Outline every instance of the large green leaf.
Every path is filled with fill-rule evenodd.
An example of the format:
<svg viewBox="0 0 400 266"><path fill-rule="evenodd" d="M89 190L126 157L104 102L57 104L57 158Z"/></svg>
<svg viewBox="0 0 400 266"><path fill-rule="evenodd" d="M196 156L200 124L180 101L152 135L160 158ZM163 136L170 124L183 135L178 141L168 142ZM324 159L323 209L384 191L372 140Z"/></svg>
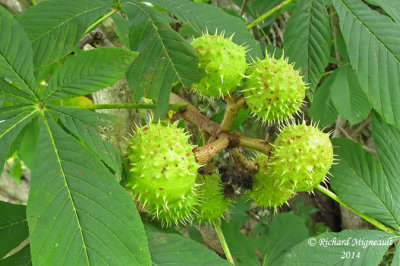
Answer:
<svg viewBox="0 0 400 266"><path fill-rule="evenodd" d="M308 231L302 218L291 213L284 213L278 215L274 217L269 227L268 234L266 235L265 248L263 251L265 254L264 258L263 265L283 265L283 258L286 253L294 246L303 240L308 237Z"/></svg>
<svg viewBox="0 0 400 266"><path fill-rule="evenodd" d="M382 115L385 121L400 127L400 89L400 24L394 23L390 18L371 9L361 1L345 0L334 0L333 3L340 19L340 27L346 44L351 65L357 74L361 85L373 107Z"/></svg>
<svg viewBox="0 0 400 266"><path fill-rule="evenodd" d="M31 246L27 245L26 246L16 253L4 259L0 260L0 266L23 266L32 265L31 260L30 251L30 247Z"/></svg>
<svg viewBox="0 0 400 266"><path fill-rule="evenodd" d="M28 104L33 103L33 101L29 94L26 93L26 92L15 87L13 85L1 78L0 79L0 94L2 94L6 96L7 101L11 101L15 103Z"/></svg>
<svg viewBox="0 0 400 266"><path fill-rule="evenodd" d="M140 52L140 56L136 59L127 73L128 84L134 92L134 96L137 102L143 96L158 99L158 107L155 113L159 115L168 111L169 95L172 83L176 80L180 81L186 87L190 87L192 83L198 81L201 77L201 72L197 69L198 62L198 58L194 49L188 42L170 27L171 18L150 7L140 3L132 2L125 3L125 9L130 21L129 35L130 49Z"/></svg>
<svg viewBox="0 0 400 266"><path fill-rule="evenodd" d="M395 252L393 256L393 260L392 261L391 266L396 266L400 265L400 246L399 241L396 246L396 248Z"/></svg>
<svg viewBox="0 0 400 266"><path fill-rule="evenodd" d="M164 232L151 225L146 225L145 227L149 243L149 247L153 263L153 265L180 265L184 266L195 265L233 265L219 257L216 253L197 242L173 232Z"/></svg>
<svg viewBox="0 0 400 266"><path fill-rule="evenodd" d="M26 221L26 206L13 204L0 201L0 259L13 249L17 247L21 242L27 238L29 234L28 225Z"/></svg>
<svg viewBox="0 0 400 266"><path fill-rule="evenodd" d="M335 70L335 79L332 85L331 92L331 98L334 105L336 109L343 118L349 120L351 126L359 123L365 119L369 114L371 110L371 106L359 83L356 75L349 65L345 65Z"/></svg>
<svg viewBox="0 0 400 266"><path fill-rule="evenodd" d="M336 78L333 72L318 88L314 94L314 98L309 110L309 114L313 121L318 122L321 127L325 127L330 126L337 120L338 113L334 106L330 95L331 93L331 89Z"/></svg>
<svg viewBox="0 0 400 266"><path fill-rule="evenodd" d="M187 0L151 0L151 2L169 11L185 24L193 28L198 37L199 36L207 31L214 34L218 29L218 33L225 32L225 36L230 36L234 33L233 40L236 44L248 46L249 50L247 54L254 58L263 58L259 42L255 40L246 27L244 21L237 17L230 15L217 7L202 3L198 3Z"/></svg>
<svg viewBox="0 0 400 266"><path fill-rule="evenodd" d="M400 210L398 207L398 201L395 200L395 196L391 192L388 181L379 162L375 159L373 155L362 149L360 145L348 139L334 139L333 144L338 147L335 150L335 154L339 155L340 163L332 167L330 171L333 175L331 179L331 185L333 189L343 201L358 211L376 219L396 229L400 229Z"/></svg>
<svg viewBox="0 0 400 266"><path fill-rule="evenodd" d="M345 230L338 233L329 232L319 235L315 238L310 238L295 246L285 257L285 263L282 265L335 265L368 266L375 266L379 264L389 246L394 243L393 236L384 232L372 230Z"/></svg>
<svg viewBox="0 0 400 266"><path fill-rule="evenodd" d="M124 74L126 70L136 57L138 53L118 48L99 48L81 52L69 59L65 63L52 77L47 87L44 95L45 99L50 100L75 97L89 94L111 85L118 81Z"/></svg>
<svg viewBox="0 0 400 266"><path fill-rule="evenodd" d="M400 212L399 208L400 198L400 179L399 175L400 171L400 130L393 126L386 124L378 115L374 114L372 121L373 127L373 136L375 144L376 149L380 159L383 169L387 177L389 188L392 193L393 201L397 204L397 208L399 212L397 217L400 222Z"/></svg>
<svg viewBox="0 0 400 266"><path fill-rule="evenodd" d="M367 0L367 2L375 5L379 5L396 23L400 23L400 1L396 0Z"/></svg>
<svg viewBox="0 0 400 266"><path fill-rule="evenodd" d="M62 130L48 113L38 119L40 130L35 162L32 172L31 185L27 210L27 215L30 232L31 251L33 264L40 265L102 265L106 264L119 265L150 265L150 258L144 229L133 201L118 183L103 164L98 160L75 139Z"/></svg>
<svg viewBox="0 0 400 266"><path fill-rule="evenodd" d="M289 57L289 62L295 62L295 67L301 69L305 82L309 83L312 89L316 87L329 61L331 41L331 35L329 15L325 6L323 0L302 0L297 6L294 12L288 21L286 25L284 36L284 47L285 55Z"/></svg>
<svg viewBox="0 0 400 266"><path fill-rule="evenodd" d="M110 143L106 141L99 136L98 127L99 123L105 125L106 121L100 121L100 119L105 119L103 115L95 112L55 106L50 106L50 111L59 118L65 127L81 141L113 170L116 175L121 179L121 159L119 150Z"/></svg>
<svg viewBox="0 0 400 266"><path fill-rule="evenodd" d="M0 6L0 78L6 78L18 84L29 96L29 98L34 99L38 97L38 93L36 89L35 80L33 73L32 53L32 49L29 43L29 39L21 26L4 8ZM0 84L1 87L4 87L4 84ZM5 89L1 88L0 91Z"/></svg>
<svg viewBox="0 0 400 266"><path fill-rule="evenodd" d="M28 9L22 14L17 17L27 33L32 45L34 54L34 63L36 67L52 63L63 57L72 51L87 28L94 22L96 18L108 11L112 3L111 1L93 0L71 0L67 1L61 0L55 0L51 1L42 1L37 5Z"/></svg>
<svg viewBox="0 0 400 266"><path fill-rule="evenodd" d="M1 107L0 110L0 172L2 172L4 165L9 153L10 147L19 134L19 133L23 128L32 118L36 111L32 108L28 106L13 106L11 107Z"/></svg>

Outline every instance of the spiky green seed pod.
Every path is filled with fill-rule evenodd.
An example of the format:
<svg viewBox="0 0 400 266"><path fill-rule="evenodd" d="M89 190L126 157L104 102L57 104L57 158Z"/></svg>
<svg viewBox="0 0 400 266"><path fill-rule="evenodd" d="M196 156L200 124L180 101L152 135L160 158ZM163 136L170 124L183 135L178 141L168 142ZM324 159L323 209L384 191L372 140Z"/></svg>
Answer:
<svg viewBox="0 0 400 266"><path fill-rule="evenodd" d="M317 128L311 125L307 126L304 121L301 125L290 125L283 128L274 143L274 147L269 162L269 166L274 176L280 177L281 182L286 184L287 187L292 188L297 192L304 191L312 191L319 183L323 182L333 162L333 147L328 134L321 131Z"/></svg>
<svg viewBox="0 0 400 266"><path fill-rule="evenodd" d="M306 87L298 71L293 69L293 65L288 63L283 57L277 59L268 56L263 60L259 60L247 69L243 87L243 91L247 105L249 106L255 116L265 122L269 122L276 121L280 122L289 118L298 111L305 96Z"/></svg>
<svg viewBox="0 0 400 266"><path fill-rule="evenodd" d="M265 207L274 207L275 209L280 206L287 202L290 197L295 194L293 190L283 186L280 181L277 177L273 175L269 167L268 158L265 154L259 154L254 161L258 164L259 168L258 172L253 176L253 188L249 192L250 198L254 200L255 203L261 205Z"/></svg>
<svg viewBox="0 0 400 266"><path fill-rule="evenodd" d="M206 175L201 175L199 174L196 179L196 183L201 184L198 190L199 204L196 208L197 215L196 216L197 220L207 223L218 221L222 218L224 213L228 211L228 207L230 200L226 198L223 193L223 188L221 182L220 176L218 174Z"/></svg>
<svg viewBox="0 0 400 266"><path fill-rule="evenodd" d="M245 48L234 43L231 38L225 38L221 35L210 35L208 33L192 41L192 45L199 55L199 67L205 69L205 76L197 83L193 84L193 90L198 92L203 96L219 97L227 95L234 91L240 84L244 76L247 65L245 54L246 53Z"/></svg>
<svg viewBox="0 0 400 266"><path fill-rule="evenodd" d="M188 143L189 136L184 133L183 129L177 127L177 123L165 125L159 122L158 124L149 124L141 128L137 129L136 133L130 141L128 152L128 156L131 166L127 187L132 188L134 194L144 209L163 224L168 226L172 224L184 223L191 220L191 213L197 202L196 186L195 182L198 168L200 167L196 162L193 152L192 153L193 146Z"/></svg>

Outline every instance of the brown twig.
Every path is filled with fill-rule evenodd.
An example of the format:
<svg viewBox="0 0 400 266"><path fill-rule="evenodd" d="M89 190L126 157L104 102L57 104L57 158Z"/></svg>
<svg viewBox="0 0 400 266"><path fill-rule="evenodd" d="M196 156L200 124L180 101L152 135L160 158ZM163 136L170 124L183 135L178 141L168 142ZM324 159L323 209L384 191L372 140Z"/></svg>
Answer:
<svg viewBox="0 0 400 266"><path fill-rule="evenodd" d="M180 111L179 113L181 117L185 120L195 124L196 125L201 129L207 132L212 136L216 136L220 135L220 128L219 124L211 120L205 116L195 107L174 93L171 93L170 98L170 103L187 103L187 106L183 107Z"/></svg>
<svg viewBox="0 0 400 266"><path fill-rule="evenodd" d="M350 133L350 136L354 137L354 136L358 134L371 123L371 116L370 116L362 122L355 130Z"/></svg>
<svg viewBox="0 0 400 266"><path fill-rule="evenodd" d="M242 4L240 12L240 16L242 16L244 14L245 8L247 4L248 0L244 0Z"/></svg>
<svg viewBox="0 0 400 266"><path fill-rule="evenodd" d="M198 147L192 150L198 163L205 163L209 161L210 160L222 150L228 147L229 143L229 134L223 134L219 139L202 147Z"/></svg>
<svg viewBox="0 0 400 266"><path fill-rule="evenodd" d="M229 96L225 97L226 105L224 116L220 126L221 131L228 132L230 131L235 117L236 117L242 107L243 108L246 104L243 96L240 97L236 99L236 95L231 95L233 96Z"/></svg>
<svg viewBox="0 0 400 266"><path fill-rule="evenodd" d="M256 139L245 136L239 136L239 145L243 147L245 147L259 151L267 155L269 155L269 153L272 148L272 146L268 141L260 139Z"/></svg>
<svg viewBox="0 0 400 266"><path fill-rule="evenodd" d="M258 170L258 164L253 161L249 160L242 154L238 148L234 148L230 150L230 152L235 161L239 163L244 167L251 172L257 172Z"/></svg>

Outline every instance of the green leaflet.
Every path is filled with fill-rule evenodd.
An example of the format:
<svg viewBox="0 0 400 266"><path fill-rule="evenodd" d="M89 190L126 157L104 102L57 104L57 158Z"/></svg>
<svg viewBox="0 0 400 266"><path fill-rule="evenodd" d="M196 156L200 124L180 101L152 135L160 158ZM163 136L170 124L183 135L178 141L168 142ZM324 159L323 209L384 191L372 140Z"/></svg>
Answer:
<svg viewBox="0 0 400 266"><path fill-rule="evenodd" d="M112 85L122 77L128 67L136 57L138 53L118 48L99 48L81 52L73 56L68 60L58 69L52 77L44 93L44 99L48 101L85 95L95 92L101 89Z"/></svg>
<svg viewBox="0 0 400 266"><path fill-rule="evenodd" d="M331 182L332 188L343 201L348 204L356 210L376 219L397 230L400 230L400 211L398 207L398 202L395 194L390 192L389 178L385 175L381 165L374 157L373 155L362 149L360 145L348 139L334 139L333 144L338 147L334 151L339 157L340 163L332 167L330 171L332 173Z"/></svg>
<svg viewBox="0 0 400 266"><path fill-rule="evenodd" d="M331 88L330 89L330 95L333 103L336 109L342 117L349 121L351 126L359 123L363 121L369 114L371 110L371 106L359 83L356 75L350 66L346 65L340 67L331 75L335 77Z"/></svg>
<svg viewBox="0 0 400 266"><path fill-rule="evenodd" d="M350 62L357 75L362 88L366 94L373 107L383 118L387 122L400 127L400 92L400 24L395 23L388 17L370 9L362 1L342 0L334 0L333 3L339 17L340 26L347 48Z"/></svg>
<svg viewBox="0 0 400 266"><path fill-rule="evenodd" d="M150 257L142 223L134 204L122 187L115 180L103 164L99 161L76 140L61 129L50 115L46 114L43 118L39 117L39 126L40 130L35 162L33 167L27 214L30 233L31 252L33 264L42 265L87 265L102 264L125 265L150 265Z"/></svg>
<svg viewBox="0 0 400 266"><path fill-rule="evenodd" d="M329 15L325 6L322 0L302 0L297 6L287 23L284 35L284 44L285 56L288 56L290 62L295 62L296 68L300 68L304 77L304 81L310 84L312 90L317 86L323 72L328 64L330 54L331 40L331 32Z"/></svg>
<svg viewBox="0 0 400 266"><path fill-rule="evenodd" d="M101 15L107 12L113 1L91 0L72 0L68 1L60 0L54 0L52 1L42 1L37 5L28 9L22 14L16 17L24 28L31 42L34 56L33 60L36 67L52 63L65 56L73 50L87 28Z"/></svg>
<svg viewBox="0 0 400 266"><path fill-rule="evenodd" d="M322 129L323 128L331 125L337 120L338 113L334 106L330 95L331 93L331 88L336 78L333 72L329 77L324 80L323 83L319 86L314 95L314 98L312 102L309 110L309 114L313 121L318 122Z"/></svg>
<svg viewBox="0 0 400 266"><path fill-rule="evenodd" d="M135 61L127 72L127 78L129 86L134 92L134 97L137 102L143 96L159 100L156 111L156 116L167 113L168 107L169 95L172 83L176 80L181 82L186 87L190 87L192 83L198 81L201 73L197 67L198 62L198 58L192 46L182 37L170 27L171 18L144 4L133 2L127 2L124 7L129 18L130 27L129 30L130 49L140 52L140 56Z"/></svg>
<svg viewBox="0 0 400 266"><path fill-rule="evenodd" d="M380 117L375 113L372 120L373 130L373 135L375 146L385 174L386 174L389 188L392 193L393 200L396 204L397 210L397 218L400 222L400 212L399 208L400 196L400 181L399 177L400 165L400 160L399 156L400 152L400 131L399 129L384 122L381 117ZM398 230L400 231L400 226L398 226Z"/></svg>
<svg viewBox="0 0 400 266"><path fill-rule="evenodd" d="M214 252L201 244L195 241L180 235L179 233L171 229L171 232L165 232L165 230L161 230L151 225L146 225L145 227L148 238L150 252L152 257L153 265L223 265L233 265L221 258Z"/></svg>
<svg viewBox="0 0 400 266"><path fill-rule="evenodd" d="M254 58L263 58L259 42L256 41L247 29L245 23L239 18L228 14L219 8L209 5L201 3L197 3L186 0L151 0L150 2L167 10L173 14L181 21L185 24L193 28L198 37L199 36L208 30L210 33L214 34L216 30L220 33L223 32L228 37L234 34L232 41L239 45L243 45L249 47L248 56L248 61L251 61L250 56Z"/></svg>
<svg viewBox="0 0 400 266"><path fill-rule="evenodd" d="M38 94L35 83L35 78L33 74L32 55L32 49L29 44L29 40L20 24L2 7L0 5L0 79L5 78L14 82L20 86L23 91L17 96L21 96L22 94L30 100L36 99L38 98ZM9 87L1 88L1 92L9 92L12 88ZM2 80L1 87L5 86Z"/></svg>
<svg viewBox="0 0 400 266"><path fill-rule="evenodd" d="M26 219L26 206L13 204L0 201L0 259L13 249L17 247L21 242L28 238L28 225Z"/></svg>

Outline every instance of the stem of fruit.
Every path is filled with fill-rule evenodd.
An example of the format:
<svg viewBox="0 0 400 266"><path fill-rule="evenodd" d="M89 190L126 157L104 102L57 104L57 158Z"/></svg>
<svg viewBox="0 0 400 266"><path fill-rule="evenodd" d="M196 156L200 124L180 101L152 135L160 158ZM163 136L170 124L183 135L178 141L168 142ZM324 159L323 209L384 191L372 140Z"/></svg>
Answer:
<svg viewBox="0 0 400 266"><path fill-rule="evenodd" d="M240 136L239 139L239 146L245 147L259 151L267 155L268 155L270 151L272 148L272 146L268 141L260 139L256 139L245 136Z"/></svg>
<svg viewBox="0 0 400 266"><path fill-rule="evenodd" d="M214 221L213 224L218 236L219 240L224 251L225 255L227 259L230 263L234 264L234 260L233 259L226 241L224 236L220 225L218 221Z"/></svg>
<svg viewBox="0 0 400 266"><path fill-rule="evenodd" d="M337 195L321 185L318 185L317 189L329 197L348 209L361 217L373 225L377 228L388 233L397 233L397 231L393 229L388 227L376 220L362 213L357 211L341 200Z"/></svg>
<svg viewBox="0 0 400 266"><path fill-rule="evenodd" d="M224 116L220 126L221 131L229 132L231 129L234 119L237 115L241 108L243 108L246 104L243 96L240 97L236 99L236 95L231 95L233 96L229 96L225 97L226 105Z"/></svg>
<svg viewBox="0 0 400 266"><path fill-rule="evenodd" d="M32 5L35 6L37 4L36 0L31 0Z"/></svg>
<svg viewBox="0 0 400 266"><path fill-rule="evenodd" d="M154 109L156 108L156 104L98 104L94 105L87 105L69 106L67 107L73 108L86 110L107 109ZM169 106L170 110L179 111L182 107L186 106L186 103L178 103L176 104L172 104Z"/></svg>
<svg viewBox="0 0 400 266"><path fill-rule="evenodd" d="M196 160L199 163L206 163L216 155L222 150L227 147L228 147L229 143L229 136L228 134L224 134L218 139L217 140L202 147L198 147L193 150Z"/></svg>
<svg viewBox="0 0 400 266"><path fill-rule="evenodd" d="M234 160L238 162L245 168L251 172L257 172L258 170L258 164L253 161L249 160L242 154L238 148L234 148L230 150L231 155L234 159Z"/></svg>
<svg viewBox="0 0 400 266"><path fill-rule="evenodd" d="M287 0L282 3L276 6L259 17L252 22L248 25L247 24L247 29L249 29L255 26L259 23L273 14L283 7L287 5L293 1L294 0Z"/></svg>
<svg viewBox="0 0 400 266"><path fill-rule="evenodd" d="M82 36L83 36L89 33L95 29L97 27L105 20L110 17L117 12L123 7L121 6L117 6L119 7L114 7L113 10L108 13L104 15L87 28L87 29Z"/></svg>
<svg viewBox="0 0 400 266"><path fill-rule="evenodd" d="M185 103L187 103L187 105L181 108L180 108L179 112L181 117L185 120L190 122L196 125L201 129L207 132L212 136L218 136L220 133L220 128L219 124L215 122L210 120L210 119L202 114L201 113L198 109L174 93L170 93L170 104Z"/></svg>

